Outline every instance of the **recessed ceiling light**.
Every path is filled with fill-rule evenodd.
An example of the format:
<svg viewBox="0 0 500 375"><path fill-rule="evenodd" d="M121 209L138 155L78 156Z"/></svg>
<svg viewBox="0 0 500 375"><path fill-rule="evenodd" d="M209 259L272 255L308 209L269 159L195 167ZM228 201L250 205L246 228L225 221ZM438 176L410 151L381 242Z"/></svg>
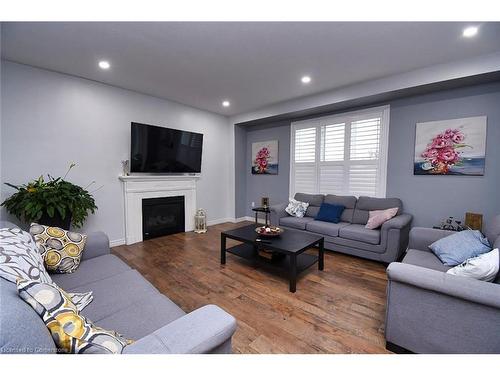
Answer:
<svg viewBox="0 0 500 375"><path fill-rule="evenodd" d="M306 75L307 76L303 76L301 79L301 81L303 84L307 84L311 82L311 77Z"/></svg>
<svg viewBox="0 0 500 375"><path fill-rule="evenodd" d="M475 36L478 32L478 27L474 26L469 26L471 27L466 27L463 31L463 36L469 38Z"/></svg>
<svg viewBox="0 0 500 375"><path fill-rule="evenodd" d="M100 68L105 70L110 68L110 63L107 61L106 61L102 60L104 61L99 61L98 65L99 65Z"/></svg>
<svg viewBox="0 0 500 375"><path fill-rule="evenodd" d="M228 107L230 106L230 102L228 100L224 100L222 103L223 108L224 107Z"/></svg>

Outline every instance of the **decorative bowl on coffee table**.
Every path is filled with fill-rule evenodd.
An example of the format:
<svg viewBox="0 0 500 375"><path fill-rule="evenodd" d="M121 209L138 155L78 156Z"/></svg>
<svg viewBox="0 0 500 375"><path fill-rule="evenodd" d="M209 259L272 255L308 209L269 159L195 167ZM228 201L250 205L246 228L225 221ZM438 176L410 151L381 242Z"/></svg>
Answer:
<svg viewBox="0 0 500 375"><path fill-rule="evenodd" d="M268 237L276 237L280 235L284 232L284 229L278 227L272 226L261 226L256 228L255 227L255 232L261 236Z"/></svg>

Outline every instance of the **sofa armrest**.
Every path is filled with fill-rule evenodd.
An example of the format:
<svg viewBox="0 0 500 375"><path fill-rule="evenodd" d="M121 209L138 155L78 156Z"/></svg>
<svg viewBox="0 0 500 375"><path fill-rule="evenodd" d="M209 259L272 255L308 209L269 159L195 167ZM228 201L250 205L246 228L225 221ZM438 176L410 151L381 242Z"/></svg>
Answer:
<svg viewBox="0 0 500 375"><path fill-rule="evenodd" d="M226 342L230 340L236 329L236 322L235 318L220 308L214 305L207 305L187 314L137 341L125 348L124 354L193 354L208 353Z"/></svg>
<svg viewBox="0 0 500 375"><path fill-rule="evenodd" d="M438 229L419 227L415 227L411 229L409 237L409 248L424 251L429 251L431 250L427 247L434 242L440 239L455 233L456 232L442 230Z"/></svg>
<svg viewBox="0 0 500 375"><path fill-rule="evenodd" d="M82 260L85 260L108 254L110 253L109 238L105 233L101 231L89 233L87 235L87 239L84 250L82 256Z"/></svg>
<svg viewBox="0 0 500 375"><path fill-rule="evenodd" d="M286 206L287 207L288 203L281 203L283 204L279 204L273 205L269 207L270 211L270 221L272 225L279 225L279 220L280 218L288 216L288 215L285 210Z"/></svg>
<svg viewBox="0 0 500 375"><path fill-rule="evenodd" d="M392 218L384 223L383 224L381 228L382 231L392 229L401 229L405 227L410 225L413 218L413 216L409 214L405 213L403 213Z"/></svg>
<svg viewBox="0 0 500 375"><path fill-rule="evenodd" d="M385 222L381 228L381 244L386 245L386 250L381 256L381 261L388 263L399 260L408 247L408 240L411 223L413 217L409 214L401 214Z"/></svg>
<svg viewBox="0 0 500 375"><path fill-rule="evenodd" d="M500 309L500 285L493 283L481 281L475 279L459 276L452 275L442 272L413 265L395 262L390 264L387 269L387 273L389 281L399 282L419 288L450 296L464 300L496 308Z"/></svg>

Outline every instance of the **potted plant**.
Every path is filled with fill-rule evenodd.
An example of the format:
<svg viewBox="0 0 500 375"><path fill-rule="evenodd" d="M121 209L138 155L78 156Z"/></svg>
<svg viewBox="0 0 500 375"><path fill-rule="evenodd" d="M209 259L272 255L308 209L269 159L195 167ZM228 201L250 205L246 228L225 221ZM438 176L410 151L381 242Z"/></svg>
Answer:
<svg viewBox="0 0 500 375"><path fill-rule="evenodd" d="M9 183L4 183L18 191L5 200L2 204L10 214L16 216L19 220L27 223L36 222L44 225L55 226L68 230L71 224L76 227L81 227L88 216L89 212L93 214L97 208L93 196L85 189L93 183L84 188L64 180L70 171L76 164L72 163L64 176L55 178L49 175L47 182L42 175L37 179L25 184L17 186Z"/></svg>

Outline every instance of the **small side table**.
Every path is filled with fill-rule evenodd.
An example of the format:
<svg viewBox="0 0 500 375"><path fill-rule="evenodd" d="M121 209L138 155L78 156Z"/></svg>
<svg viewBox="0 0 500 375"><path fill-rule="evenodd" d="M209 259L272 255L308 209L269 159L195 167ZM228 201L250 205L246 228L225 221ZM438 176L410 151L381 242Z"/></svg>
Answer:
<svg viewBox="0 0 500 375"><path fill-rule="evenodd" d="M269 207L255 207L251 210L255 212L255 224L258 224L258 213L261 212L265 214L265 226L267 226L269 222L269 215L271 211L270 211Z"/></svg>

